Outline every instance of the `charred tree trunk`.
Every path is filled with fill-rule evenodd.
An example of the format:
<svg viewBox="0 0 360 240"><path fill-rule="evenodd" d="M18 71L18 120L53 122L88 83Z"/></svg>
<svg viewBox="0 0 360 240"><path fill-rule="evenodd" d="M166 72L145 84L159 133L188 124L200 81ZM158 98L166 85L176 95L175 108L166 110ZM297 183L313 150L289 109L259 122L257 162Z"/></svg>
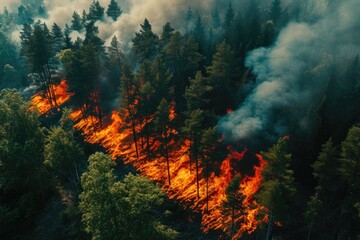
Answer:
<svg viewBox="0 0 360 240"><path fill-rule="evenodd" d="M146 113L145 118L145 130L146 142L146 146L148 161L151 161L150 148L149 132L147 124L148 124L148 116Z"/></svg>
<svg viewBox="0 0 360 240"><path fill-rule="evenodd" d="M168 150L167 139L165 139L165 155L167 164L168 178L169 185L171 185L171 181L170 170L169 157Z"/></svg>
<svg viewBox="0 0 360 240"><path fill-rule="evenodd" d="M139 158L139 154L137 140L136 126L134 117L130 110L129 109L130 114L131 124L132 125L133 139L135 146L137 160Z"/></svg>

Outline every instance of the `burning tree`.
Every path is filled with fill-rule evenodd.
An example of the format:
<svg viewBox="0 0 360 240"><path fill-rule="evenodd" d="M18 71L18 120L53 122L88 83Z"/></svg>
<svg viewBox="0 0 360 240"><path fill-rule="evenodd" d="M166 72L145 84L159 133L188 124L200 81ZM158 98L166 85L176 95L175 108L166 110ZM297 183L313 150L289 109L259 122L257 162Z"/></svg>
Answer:
<svg viewBox="0 0 360 240"><path fill-rule="evenodd" d="M42 91L44 89L45 97L48 99L51 106L52 107L57 105L54 89L52 88L53 82L51 75L51 71L49 61L52 55L52 49L50 32L45 23L38 21L32 26L24 24L22 31L20 34L21 42L21 48L20 53L25 57L30 68L32 72L38 76L36 83Z"/></svg>

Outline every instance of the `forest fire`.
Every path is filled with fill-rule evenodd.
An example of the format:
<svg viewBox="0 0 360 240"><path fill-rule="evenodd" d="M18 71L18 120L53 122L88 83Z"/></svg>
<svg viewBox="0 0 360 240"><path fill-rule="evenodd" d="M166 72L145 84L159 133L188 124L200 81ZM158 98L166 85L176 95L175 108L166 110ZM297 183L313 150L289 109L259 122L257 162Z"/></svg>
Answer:
<svg viewBox="0 0 360 240"><path fill-rule="evenodd" d="M189 149L191 144L190 140L184 140L180 145L174 141L171 141L168 147L171 151L169 153L169 166L167 166L167 162L164 156L154 155L150 161L147 160L145 144L137 143L140 147L139 153L139 157L137 157L135 144L133 140L132 131L127 121L128 114L124 108L122 112L113 111L111 117L111 122L107 127L97 130L94 127L99 120L93 116L89 116L85 118L81 118L81 111L75 111L72 115L74 119L79 119L74 128L82 131L87 142L100 144L105 148L114 160L120 158L126 163L131 164L137 168L141 173L150 179L160 183L162 187L167 193L169 198L178 200L195 211L200 211L202 214L202 228L205 233L211 230L221 230L228 233L232 227L232 220L236 223L236 234L232 235L234 240L245 233L252 233L257 228L258 222L255 218L261 206L258 205L253 198L253 194L257 192L261 179L261 171L266 162L261 155L257 155L259 162L259 166L254 166L254 176L244 176L239 187L239 194L244 196L241 209L237 209L235 215L236 219L232 219L231 215L225 214L223 204L226 199L226 190L229 183L237 172L232 168L232 161L241 161L247 150L241 152L231 151L227 157L221 163L219 174L212 172L209 176L207 181L205 177L199 178L199 198L197 195L196 173L190 166L190 162ZM151 152L157 152L160 147L160 142L150 137ZM169 112L169 118L171 122L175 117L175 113L172 107ZM199 166L199 176L204 176L204 171L204 166ZM139 125L136 131L139 131L144 123ZM169 176L171 180L171 184L167 183ZM170 169L168 177L167 169Z"/></svg>
<svg viewBox="0 0 360 240"><path fill-rule="evenodd" d="M32 106L38 110L40 114L44 114L50 111L53 107L57 107L61 105L70 99L74 94L75 93L70 93L68 92L68 88L67 81L63 79L62 79L60 83L58 84L50 84L48 91L52 91L54 96L55 96L55 100L48 97L48 93L44 90L39 92L33 96L32 95L31 102Z"/></svg>
<svg viewBox="0 0 360 240"><path fill-rule="evenodd" d="M239 204L241 207L233 209L233 214L229 214L224 204L227 200L227 189L234 176L241 174L232 167L237 161L241 161L246 153L247 149L240 152L235 151L228 147L229 154L221 163L218 171L211 172L206 178L205 167L200 164L198 170L199 180L191 161L190 156L191 140L184 140L179 143L172 139L168 145L168 161L159 151L162 147L160 141L152 136L146 142L140 137L135 145L133 130L129 122L130 114L127 108L119 111L113 111L106 127L99 128L99 118L91 115L84 116L88 105L85 105L79 109L72 112L69 116L76 121L74 128L82 132L87 142L94 144L99 144L104 147L114 160L121 159L126 163L134 166L145 176L161 185L170 199L176 199L191 209L202 213L202 231L207 232L214 230L220 230L231 235L232 239L237 239L245 233L249 234L255 231L259 222L256 218L259 210L263 207L256 203L253 196L258 190L262 178L261 172L266 162L259 153L257 156L259 164L253 168L254 176L242 176L241 180L235 194L242 196ZM68 100L73 94L67 92L68 87L64 79L60 84L53 86L58 106ZM45 94L41 92L32 97L32 102L42 114L48 112L52 106L47 98L41 96ZM148 122L152 122L155 116L149 116L147 120L139 123L135 126L135 130L138 134ZM171 123L176 117L174 105L170 105L168 118ZM168 131L175 135L179 134L176 130L168 128ZM147 143L152 153L151 160L147 152ZM135 150L139 145L139 151Z"/></svg>

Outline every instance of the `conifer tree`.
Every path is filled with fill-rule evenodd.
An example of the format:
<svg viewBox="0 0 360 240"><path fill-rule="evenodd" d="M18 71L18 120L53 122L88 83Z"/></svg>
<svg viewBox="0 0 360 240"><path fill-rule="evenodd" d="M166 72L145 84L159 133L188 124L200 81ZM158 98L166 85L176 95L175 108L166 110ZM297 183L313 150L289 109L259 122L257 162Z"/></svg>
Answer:
<svg viewBox="0 0 360 240"><path fill-rule="evenodd" d="M78 11L74 11L72 17L71 24L72 22L71 26L72 30L80 32L82 31L84 26L83 26L81 17L80 16L77 12Z"/></svg>
<svg viewBox="0 0 360 240"><path fill-rule="evenodd" d="M109 5L108 6L108 10L107 8L106 14L114 20L112 21L116 21L118 17L122 14L122 11L120 7L116 1L117 0L111 0Z"/></svg>

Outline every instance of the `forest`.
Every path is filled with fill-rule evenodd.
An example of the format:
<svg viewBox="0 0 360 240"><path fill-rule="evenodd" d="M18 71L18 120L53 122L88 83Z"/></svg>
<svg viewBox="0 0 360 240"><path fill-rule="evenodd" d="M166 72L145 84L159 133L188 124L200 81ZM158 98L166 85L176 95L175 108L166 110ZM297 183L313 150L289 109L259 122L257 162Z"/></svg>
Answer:
<svg viewBox="0 0 360 240"><path fill-rule="evenodd" d="M360 36L360 0L241 0L237 1L195 0L191 1L171 0L1 0L0 7L0 239L59 240L67 239L98 240L120 239L129 240L206 240L225 239L264 240L311 239L360 240Z"/></svg>

